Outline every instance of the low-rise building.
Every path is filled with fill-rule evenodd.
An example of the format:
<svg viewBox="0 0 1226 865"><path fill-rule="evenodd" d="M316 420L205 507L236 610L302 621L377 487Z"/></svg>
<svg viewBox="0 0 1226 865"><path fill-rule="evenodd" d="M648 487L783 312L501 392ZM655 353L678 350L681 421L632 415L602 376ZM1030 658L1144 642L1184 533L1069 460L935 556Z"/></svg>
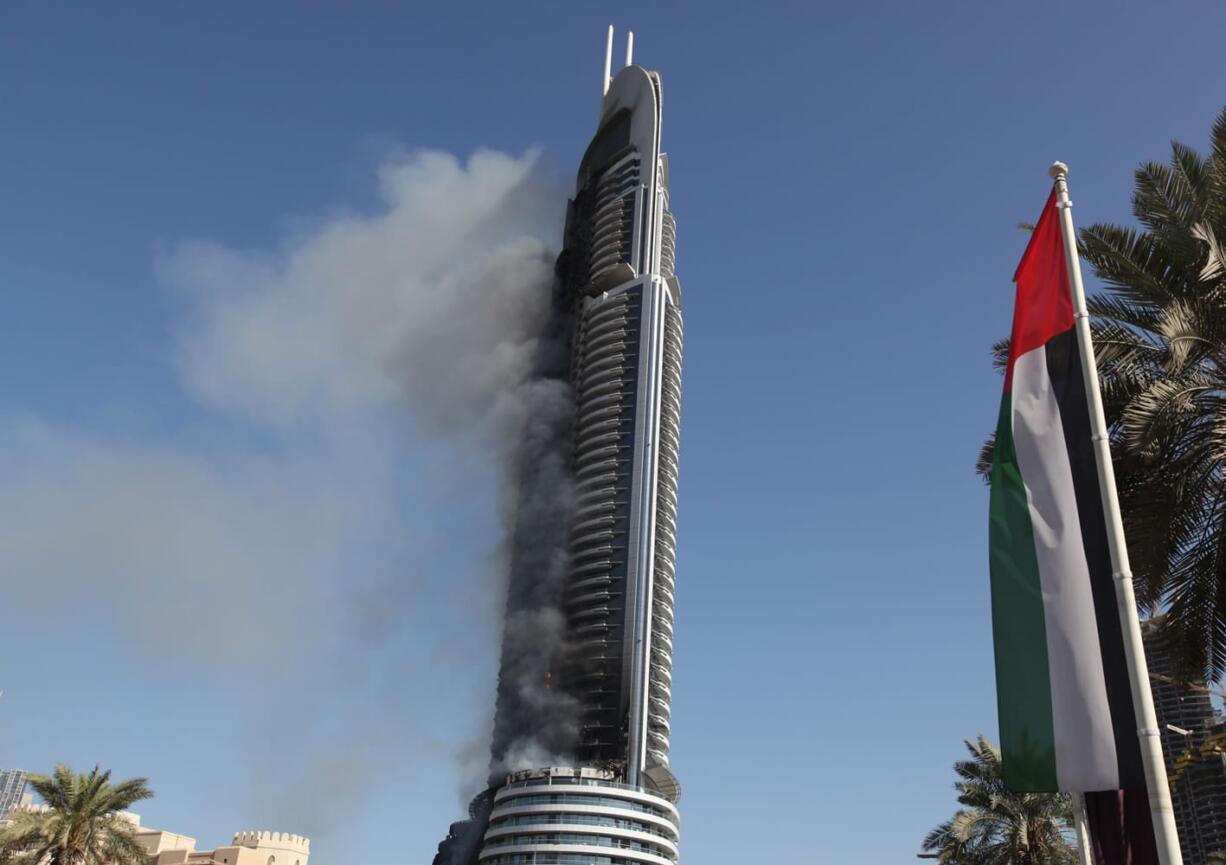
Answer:
<svg viewBox="0 0 1226 865"><path fill-rule="evenodd" d="M119 812L117 816L131 825L137 842L149 856L149 865L308 865L310 842L306 837L289 833L265 831L243 831L234 835L231 844L198 851L195 838L174 832L142 826L140 815L130 812ZM27 803L24 807L34 810L46 810L46 805L31 805Z"/></svg>
<svg viewBox="0 0 1226 865"><path fill-rule="evenodd" d="M151 865L307 865L310 843L308 838L288 833L264 831L247 831L234 834L231 844L210 850L197 850L194 838L160 830L142 828L137 830L136 839L150 856Z"/></svg>

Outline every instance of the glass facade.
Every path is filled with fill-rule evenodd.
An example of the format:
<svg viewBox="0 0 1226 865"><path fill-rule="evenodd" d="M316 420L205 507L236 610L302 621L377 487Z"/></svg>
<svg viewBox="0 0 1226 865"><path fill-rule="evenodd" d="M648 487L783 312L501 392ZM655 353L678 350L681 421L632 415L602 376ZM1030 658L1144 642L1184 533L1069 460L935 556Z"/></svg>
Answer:
<svg viewBox="0 0 1226 865"><path fill-rule="evenodd" d="M570 383L574 406L569 475L573 497L565 523L564 569L555 604L565 626L561 647L530 676L567 697L565 726L575 734L568 748L549 747L554 766L506 777L508 746L523 734L522 678L500 675L492 764L504 773L470 808L470 821L454 825L435 865L554 863L668 865L677 861L679 785L669 766L682 335L680 285L675 275L676 223L668 207L667 160L661 152L662 88L658 73L628 64L609 82L597 131L582 159L567 214L563 248L555 268L554 314L565 322L568 367L557 375ZM558 718L538 718L541 728L555 728ZM502 671L511 669L505 649Z"/></svg>

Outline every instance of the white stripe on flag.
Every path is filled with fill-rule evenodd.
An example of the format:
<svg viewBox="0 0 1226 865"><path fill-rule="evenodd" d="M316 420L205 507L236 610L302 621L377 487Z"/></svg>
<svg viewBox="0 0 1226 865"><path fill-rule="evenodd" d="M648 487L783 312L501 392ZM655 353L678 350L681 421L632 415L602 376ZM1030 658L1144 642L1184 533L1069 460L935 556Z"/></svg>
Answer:
<svg viewBox="0 0 1226 865"><path fill-rule="evenodd" d="M1043 596L1051 687L1057 773L1061 791L1115 790L1119 785L1114 733L1108 705L1098 631L1071 470L1058 404L1049 377L1045 347L1039 347L1016 359L1012 390L1013 430L1017 457L1029 504Z"/></svg>

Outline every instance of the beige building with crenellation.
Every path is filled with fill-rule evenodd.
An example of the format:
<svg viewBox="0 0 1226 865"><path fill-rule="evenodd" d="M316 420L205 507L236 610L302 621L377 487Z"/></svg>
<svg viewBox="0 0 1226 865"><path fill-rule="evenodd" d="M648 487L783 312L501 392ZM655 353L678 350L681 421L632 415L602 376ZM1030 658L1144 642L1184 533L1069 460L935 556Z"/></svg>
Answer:
<svg viewBox="0 0 1226 865"><path fill-rule="evenodd" d="M194 838L160 830L137 828L136 839L149 854L151 865L307 865L310 843L308 838L288 833L261 831L240 832L234 836L231 844L210 850L196 850Z"/></svg>
<svg viewBox="0 0 1226 865"><path fill-rule="evenodd" d="M142 826L140 815L130 812L119 812L117 816L132 825L136 840L149 856L150 865L308 865L310 842L306 837L288 833L264 831L246 831L235 834L230 845L208 850L196 850L196 838L176 833ZM25 804L25 808L42 811L46 806Z"/></svg>

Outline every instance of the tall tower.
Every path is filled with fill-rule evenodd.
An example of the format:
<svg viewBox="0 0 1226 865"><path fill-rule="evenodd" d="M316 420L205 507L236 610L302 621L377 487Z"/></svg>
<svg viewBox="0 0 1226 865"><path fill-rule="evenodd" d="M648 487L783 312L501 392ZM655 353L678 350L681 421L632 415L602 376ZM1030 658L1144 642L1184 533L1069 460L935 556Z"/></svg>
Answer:
<svg viewBox="0 0 1226 865"><path fill-rule="evenodd" d="M625 67L611 76L613 31L609 28L598 128L579 165L574 196L568 204L563 250L558 259L555 310L568 332L565 376L573 394L564 565L554 601L564 635L546 669L528 671L566 698L547 705L535 719L524 711L521 679L510 680L506 644L494 734L494 771L490 788L470 805L470 820L453 826L435 861L439 865L507 865L536 862L595 861L626 865L667 865L678 861L680 787L669 766L669 752L682 331L680 284L674 273L675 225L668 201L668 158L661 152L662 90L659 74L632 63L633 33L628 35ZM565 745L552 734L550 765L510 765L503 746L529 722L558 731L551 713L567 715ZM513 571L512 581L533 578Z"/></svg>
<svg viewBox="0 0 1226 865"><path fill-rule="evenodd" d="M1143 636L1155 707L1169 779L1178 835L1186 863L1204 863L1211 853L1226 849L1226 772L1222 752L1226 744L1226 720L1216 712L1203 682L1178 683L1179 674L1163 627L1164 619L1159 615L1143 623Z"/></svg>
<svg viewBox="0 0 1226 865"><path fill-rule="evenodd" d="M626 66L606 84L599 127L581 162L568 220L559 274L575 315L572 372L577 410L574 453L575 510L569 544L570 568L563 602L572 639L562 681L581 704L579 757L581 763L610 766L629 783L652 786L671 795L677 785L668 768L682 328L679 283L674 274L675 224L668 207L668 160L661 152L662 91L659 74L632 64L628 48Z"/></svg>
<svg viewBox="0 0 1226 865"><path fill-rule="evenodd" d="M27 774L24 770L12 769L0 770L0 819L8 812L21 804L27 785Z"/></svg>

